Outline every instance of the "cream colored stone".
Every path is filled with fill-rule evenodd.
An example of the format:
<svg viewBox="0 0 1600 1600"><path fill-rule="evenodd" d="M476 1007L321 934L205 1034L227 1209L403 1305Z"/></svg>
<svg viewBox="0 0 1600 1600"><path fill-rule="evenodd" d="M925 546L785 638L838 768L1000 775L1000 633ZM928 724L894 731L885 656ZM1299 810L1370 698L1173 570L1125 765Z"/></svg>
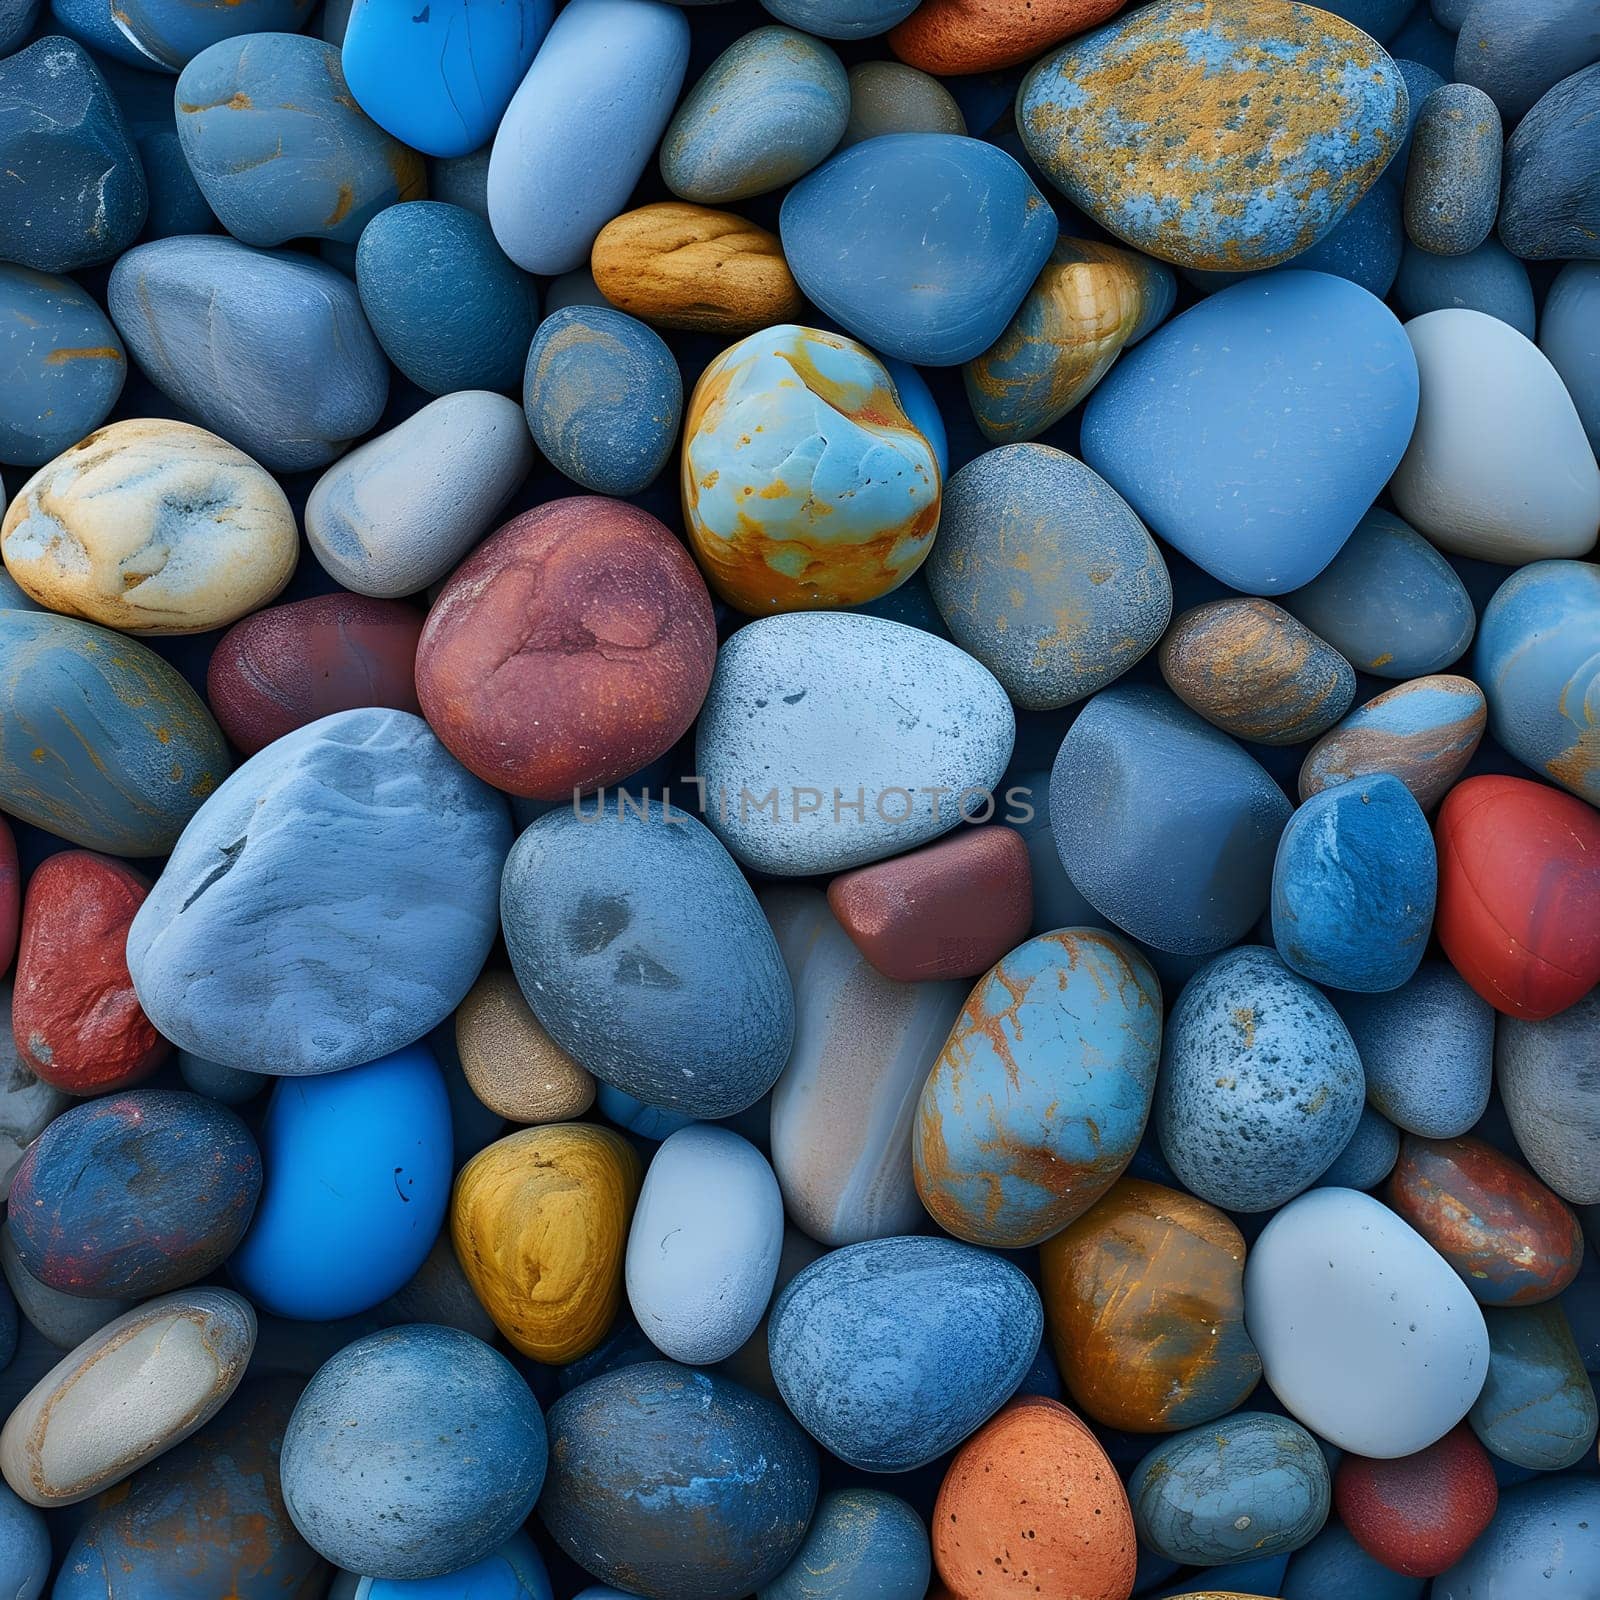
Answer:
<svg viewBox="0 0 1600 1600"><path fill-rule="evenodd" d="M596 1095L595 1080L548 1036L528 1006L512 973L492 970L483 974L456 1011L456 1043L468 1083L483 1104L507 1119L524 1124L544 1124L575 1119L588 1110Z"/></svg>
<svg viewBox="0 0 1600 1600"><path fill-rule="evenodd" d="M51 610L135 634L184 634L220 627L266 604L285 587L295 568L299 547L296 521L286 498L270 474L239 449L203 429L175 421L139 418L102 427L38 470L16 495L0 528L0 547L9 573L29 596Z"/></svg>

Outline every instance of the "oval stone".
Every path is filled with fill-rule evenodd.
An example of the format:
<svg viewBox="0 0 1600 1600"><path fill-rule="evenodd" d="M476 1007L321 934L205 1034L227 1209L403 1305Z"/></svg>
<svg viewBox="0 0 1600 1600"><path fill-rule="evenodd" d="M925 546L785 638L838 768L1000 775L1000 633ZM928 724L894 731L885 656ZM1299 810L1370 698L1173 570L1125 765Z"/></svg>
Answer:
<svg viewBox="0 0 1600 1600"><path fill-rule="evenodd" d="M1416 119L1405 179L1404 214L1407 234L1418 247L1441 255L1460 255L1479 247L1492 231L1499 206L1503 134L1498 110L1489 96L1469 83L1451 83L1434 90L1425 100Z"/></svg>
<svg viewBox="0 0 1600 1600"><path fill-rule="evenodd" d="M1600 1560L1600 1482L1587 1475L1525 1482L1504 1493L1493 1521L1463 1558L1434 1581L1433 1600L1518 1600L1550 1584L1580 1592Z"/></svg>
<svg viewBox="0 0 1600 1600"><path fill-rule="evenodd" d="M513 974L502 970L486 970L456 1011L455 1042L467 1083L478 1100L496 1115L523 1124L549 1124L581 1117L595 1100L596 1081L548 1036L527 1004Z"/></svg>
<svg viewBox="0 0 1600 1600"><path fill-rule="evenodd" d="M1399 1130L1369 1106L1364 1106L1355 1130L1341 1153L1318 1180L1318 1186L1331 1186L1370 1191L1390 1175L1398 1158L1401 1139Z"/></svg>
<svg viewBox="0 0 1600 1600"><path fill-rule="evenodd" d="M896 61L864 61L849 68L850 115L840 147L849 146L879 135L904 132L967 133L967 126L959 105L946 87L936 79ZM781 7L794 12L804 0L777 0L777 6L767 6L776 15Z"/></svg>
<svg viewBox="0 0 1600 1600"><path fill-rule="evenodd" d="M916 0L771 0L770 4L763 0L764 8L773 15L797 28L831 39L857 39L885 33L912 9Z"/></svg>
<svg viewBox="0 0 1600 1600"><path fill-rule="evenodd" d="M1517 125L1505 147L1504 181L1499 214L1499 235L1509 250L1526 260L1597 257L1596 235L1600 232L1600 187L1594 180L1593 122L1600 107L1600 67L1597 63L1562 79L1544 93ZM1573 32L1589 31L1578 23Z"/></svg>
<svg viewBox="0 0 1600 1600"><path fill-rule="evenodd" d="M1529 339L1535 333L1535 302L1527 267L1492 236L1474 251L1462 256L1437 256L1406 245L1394 287L1396 313L1408 319L1446 308L1472 309L1498 318Z"/></svg>
<svg viewBox="0 0 1600 1600"><path fill-rule="evenodd" d="M1485 1311L1490 1347L1487 1377L1469 1415L1470 1425L1482 1444L1499 1460L1538 1471L1561 1471L1593 1455L1600 1411L1567 1317L1559 1302L1515 1309L1491 1308Z"/></svg>
<svg viewBox="0 0 1600 1600"><path fill-rule="evenodd" d="M53 1564L50 1530L42 1511L22 1500L5 1483L0 1483L0 1579L22 1600L35 1600L44 1592ZM33 8L29 4L25 9L24 24L31 25Z"/></svg>
<svg viewBox="0 0 1600 1600"><path fill-rule="evenodd" d="M1545 1183L1565 1200L1580 1206L1600 1205L1600 1057L1594 1047L1600 1032L1600 992L1592 992L1559 1015L1530 1022L1507 1016L1500 1019L1495 1044L1495 1076L1518 1147Z"/></svg>
<svg viewBox="0 0 1600 1600"><path fill-rule="evenodd" d="M1561 376L1593 446L1600 450L1600 337L1595 330L1600 327L1600 263L1571 261L1561 269L1547 294L1539 322L1539 346ZM1532 336L1531 290L1527 324L1518 330Z"/></svg>
<svg viewBox="0 0 1600 1600"><path fill-rule="evenodd" d="M869 1593L877 1600L924 1600L931 1572L928 1533L919 1514L900 1497L872 1489L850 1488L823 1494L804 1540L790 1565L761 1589L759 1600L848 1600L853 1593Z"/></svg>

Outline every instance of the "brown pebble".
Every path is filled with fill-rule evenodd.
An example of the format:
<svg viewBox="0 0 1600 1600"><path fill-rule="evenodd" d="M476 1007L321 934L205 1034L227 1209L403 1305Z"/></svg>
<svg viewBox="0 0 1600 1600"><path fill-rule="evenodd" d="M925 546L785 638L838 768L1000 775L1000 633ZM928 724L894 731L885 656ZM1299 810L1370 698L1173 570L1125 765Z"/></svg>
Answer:
<svg viewBox="0 0 1600 1600"><path fill-rule="evenodd" d="M546 1033L530 1009L512 973L495 970L484 973L457 1009L455 1020L456 1042L468 1083L482 1104L509 1120L523 1124L543 1124L576 1119L589 1109L597 1091L593 1076L570 1058Z"/></svg>

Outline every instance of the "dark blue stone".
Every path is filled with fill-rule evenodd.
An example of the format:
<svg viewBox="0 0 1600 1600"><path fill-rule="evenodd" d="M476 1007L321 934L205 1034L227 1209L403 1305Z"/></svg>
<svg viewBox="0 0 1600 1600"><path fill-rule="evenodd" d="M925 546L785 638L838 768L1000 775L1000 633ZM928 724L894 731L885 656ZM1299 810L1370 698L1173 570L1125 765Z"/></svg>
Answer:
<svg viewBox="0 0 1600 1600"><path fill-rule="evenodd" d="M1491 97L1510 124L1524 115L1551 87L1600 59L1600 19L1593 0L1477 0L1466 8L1456 42L1453 77L1459 82L1477 86Z"/></svg>
<svg viewBox="0 0 1600 1600"><path fill-rule="evenodd" d="M1535 327L1534 297L1526 266L1492 236L1471 252L1455 256L1435 255L1407 243L1394 287L1396 303L1403 315L1410 319L1438 309L1466 308L1499 318L1531 340Z"/></svg>
<svg viewBox="0 0 1600 1600"><path fill-rule="evenodd" d="M198 53L223 40L247 34L294 33L304 27L317 0L117 0L114 9L103 0L52 0L57 16L64 19L70 8L77 25L68 29L97 49L105 49L131 65L176 74Z"/></svg>
<svg viewBox="0 0 1600 1600"><path fill-rule="evenodd" d="M1291 1556L1280 1592L1285 1600L1419 1600L1427 1580L1408 1577L1390 1570L1368 1555L1341 1524L1331 1523L1316 1539Z"/></svg>
<svg viewBox="0 0 1600 1600"><path fill-rule="evenodd" d="M1505 147L1503 191L1498 224L1501 241L1516 255L1526 260L1600 258L1600 63L1569 76L1546 93L1516 127Z"/></svg>

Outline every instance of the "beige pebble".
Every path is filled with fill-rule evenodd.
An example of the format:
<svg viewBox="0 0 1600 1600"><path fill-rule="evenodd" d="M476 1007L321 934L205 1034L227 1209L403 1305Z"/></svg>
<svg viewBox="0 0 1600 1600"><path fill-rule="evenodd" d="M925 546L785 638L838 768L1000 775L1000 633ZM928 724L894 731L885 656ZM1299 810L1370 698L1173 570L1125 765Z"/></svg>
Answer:
<svg viewBox="0 0 1600 1600"><path fill-rule="evenodd" d="M300 544L294 515L275 479L247 455L204 429L173 421L140 418L102 427L42 467L22 486L0 526L0 546L9 574L39 605L134 634L185 634L223 626L266 604L285 587L295 568Z"/></svg>
<svg viewBox="0 0 1600 1600"><path fill-rule="evenodd" d="M597 1087L591 1074L571 1059L545 1032L527 1004L512 974L493 970L480 978L456 1011L456 1042L467 1080L481 1103L509 1120L524 1124L545 1124L578 1118L592 1105Z"/></svg>

